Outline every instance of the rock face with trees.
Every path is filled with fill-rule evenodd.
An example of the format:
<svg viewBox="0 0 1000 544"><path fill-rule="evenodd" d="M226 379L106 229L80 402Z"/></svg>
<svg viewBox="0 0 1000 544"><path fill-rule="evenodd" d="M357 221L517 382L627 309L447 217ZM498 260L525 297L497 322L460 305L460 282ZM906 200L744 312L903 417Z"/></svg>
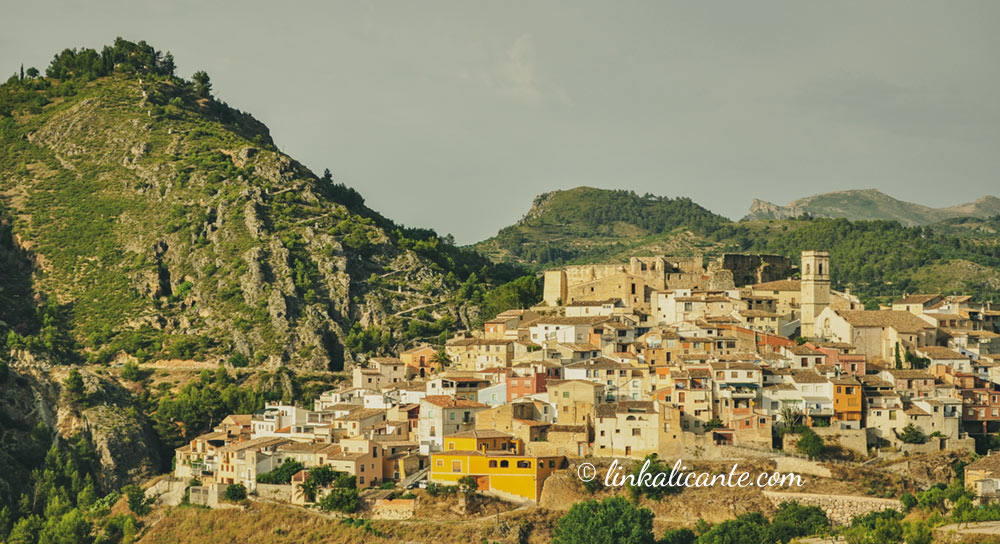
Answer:
<svg viewBox="0 0 1000 544"><path fill-rule="evenodd" d="M15 281L0 296L19 299L0 324L0 348L32 347L93 362L106 362L124 354L142 361L154 358L231 358L233 363L338 370L361 354L377 354L420 340L434 340L479 317L475 295L517 277L516 269L497 266L430 230L403 228L368 208L357 191L335 182L329 171L320 177L278 150L264 124L213 97L210 76L201 70L188 82L174 75L173 59L145 44L120 40L102 50L67 50L57 55L42 77L31 71L11 78L0 90L0 237L5 273Z"/></svg>

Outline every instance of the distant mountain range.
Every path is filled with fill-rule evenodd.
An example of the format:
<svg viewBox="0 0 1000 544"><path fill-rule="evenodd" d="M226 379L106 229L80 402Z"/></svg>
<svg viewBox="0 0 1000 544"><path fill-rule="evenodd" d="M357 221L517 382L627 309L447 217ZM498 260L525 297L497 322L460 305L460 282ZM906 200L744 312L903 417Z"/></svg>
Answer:
<svg viewBox="0 0 1000 544"><path fill-rule="evenodd" d="M815 217L844 218L852 220L894 220L906 225L925 225L960 217L972 217L985 218L1000 214L1000 198L992 196L984 196L972 202L951 207L935 208L897 199L875 189L830 192L794 200L784 206L757 199L753 200L748 214L743 220L787 219L807 215Z"/></svg>

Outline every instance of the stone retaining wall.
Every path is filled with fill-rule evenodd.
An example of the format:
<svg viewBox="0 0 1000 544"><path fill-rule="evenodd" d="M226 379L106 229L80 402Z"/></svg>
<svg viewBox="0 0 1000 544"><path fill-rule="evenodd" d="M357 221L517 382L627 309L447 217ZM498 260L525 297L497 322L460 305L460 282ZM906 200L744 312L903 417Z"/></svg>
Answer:
<svg viewBox="0 0 1000 544"><path fill-rule="evenodd" d="M818 506L824 510L834 525L844 525L849 523L854 517L872 512L890 509L902 509L901 503L894 499L883 499L859 496L814 494L800 493L787 493L764 491L763 494L776 506L785 501L794 501L807 506Z"/></svg>

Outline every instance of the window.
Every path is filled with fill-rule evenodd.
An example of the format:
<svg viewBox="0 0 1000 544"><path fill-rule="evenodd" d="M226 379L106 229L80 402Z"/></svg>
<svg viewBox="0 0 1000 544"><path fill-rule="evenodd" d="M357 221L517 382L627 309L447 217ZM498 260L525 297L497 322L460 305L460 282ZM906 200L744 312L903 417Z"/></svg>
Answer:
<svg viewBox="0 0 1000 544"><path fill-rule="evenodd" d="M460 461L452 461L452 472L455 473L462 472L462 462Z"/></svg>
<svg viewBox="0 0 1000 544"><path fill-rule="evenodd" d="M549 468L555 468L555 462L554 460L550 460L548 461L549 465Z"/></svg>
<svg viewBox="0 0 1000 544"><path fill-rule="evenodd" d="M489 467L492 468L496 468L497 466L497 461L495 460L490 460L489 463Z"/></svg>
<svg viewBox="0 0 1000 544"><path fill-rule="evenodd" d="M508 468L509 466L509 461L505 460L501 460L500 463L500 467L503 468Z"/></svg>
<svg viewBox="0 0 1000 544"><path fill-rule="evenodd" d="M632 431L632 436L637 437L637 436L641 436L641 429L637 428L633 428Z"/></svg>
<svg viewBox="0 0 1000 544"><path fill-rule="evenodd" d="M521 460L517 461L517 468L523 468L530 469L532 466L530 461L524 460Z"/></svg>

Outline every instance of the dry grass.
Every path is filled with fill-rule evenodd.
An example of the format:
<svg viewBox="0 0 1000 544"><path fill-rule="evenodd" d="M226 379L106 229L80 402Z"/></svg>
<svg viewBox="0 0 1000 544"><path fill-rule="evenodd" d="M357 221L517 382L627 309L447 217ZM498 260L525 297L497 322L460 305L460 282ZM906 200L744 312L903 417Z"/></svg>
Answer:
<svg viewBox="0 0 1000 544"><path fill-rule="evenodd" d="M498 522L495 516L483 517L471 515L461 519L440 520L418 519L403 521L371 520L372 532L363 528L353 527L334 517L294 507L252 501L245 510L211 510L193 507L173 508L163 512L162 518L153 513L151 523L139 542L143 544L224 544L248 542L274 544L311 543L326 544L395 543L475 544L484 541L515 542L520 526L530 527L528 543L536 544L551 542L551 529L560 514L537 508L524 509L501 516Z"/></svg>

